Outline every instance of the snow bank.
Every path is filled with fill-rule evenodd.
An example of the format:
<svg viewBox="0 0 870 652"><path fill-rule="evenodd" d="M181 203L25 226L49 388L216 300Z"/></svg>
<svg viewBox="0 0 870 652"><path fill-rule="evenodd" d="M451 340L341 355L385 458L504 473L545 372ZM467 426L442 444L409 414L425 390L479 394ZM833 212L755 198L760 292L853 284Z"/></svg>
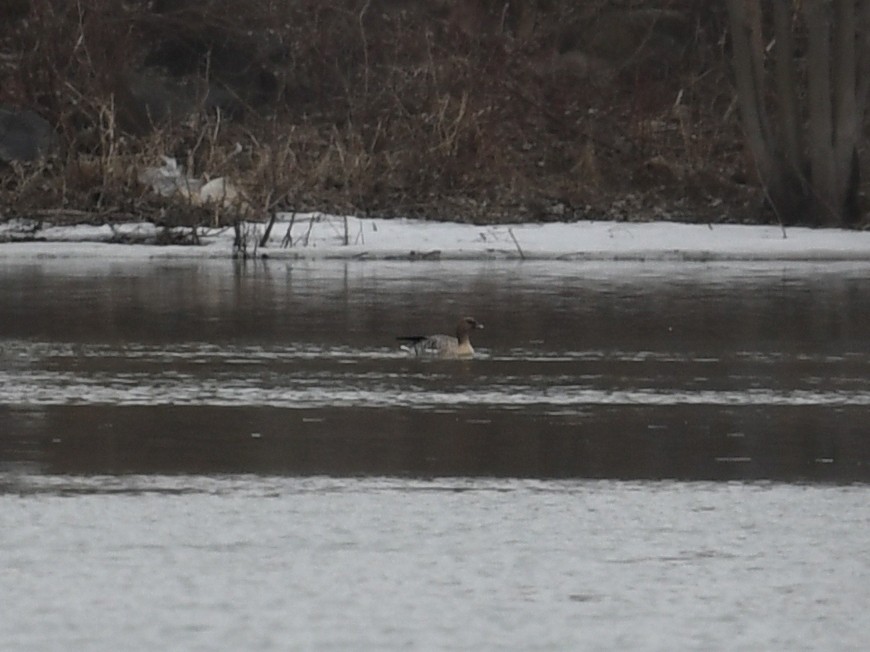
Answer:
<svg viewBox="0 0 870 652"><path fill-rule="evenodd" d="M348 218L315 214L284 215L275 223L266 246L258 246L266 224L246 222L242 228L247 255L272 258L419 259L635 260L666 261L790 260L795 261L832 260L870 261L870 233L832 229L782 228L776 226L698 225L665 222L643 223L591 222L481 226L402 219L374 219ZM116 258L227 258L233 255L234 232L231 228L199 230L199 246L140 244L120 244L116 242L155 242L159 230L149 223L108 226L39 227L31 223L14 221L0 225L0 259L93 257Z"/></svg>

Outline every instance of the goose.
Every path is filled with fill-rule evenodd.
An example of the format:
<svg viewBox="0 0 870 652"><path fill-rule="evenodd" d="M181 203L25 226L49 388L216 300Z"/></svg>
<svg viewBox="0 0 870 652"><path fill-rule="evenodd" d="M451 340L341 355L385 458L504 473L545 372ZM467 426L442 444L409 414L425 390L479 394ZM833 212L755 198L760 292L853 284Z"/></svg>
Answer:
<svg viewBox="0 0 870 652"><path fill-rule="evenodd" d="M474 350L470 342L470 332L476 329L484 329L483 325L471 317L465 317L458 322L455 336L440 334L424 336L401 336L396 339L404 343L401 348L419 357L429 357L449 359L466 358L474 357Z"/></svg>

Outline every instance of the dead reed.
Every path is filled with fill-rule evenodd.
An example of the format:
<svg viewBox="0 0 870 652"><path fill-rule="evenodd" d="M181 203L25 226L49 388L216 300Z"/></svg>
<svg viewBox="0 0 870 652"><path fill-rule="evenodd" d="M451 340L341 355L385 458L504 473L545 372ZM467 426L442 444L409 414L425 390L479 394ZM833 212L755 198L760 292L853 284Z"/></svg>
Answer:
<svg viewBox="0 0 870 652"><path fill-rule="evenodd" d="M243 16L231 0L170 5L97 0L61 3L33 0L8 19L0 40L0 103L33 107L57 126L60 144L56 157L37 164L0 167L0 205L5 216L47 209L88 212L96 220L146 218L167 225L238 224L242 218L267 220L274 212L320 210L339 214L400 215L487 222L605 217L628 193L638 197L637 206L683 206L688 195L700 206L721 195L743 202L747 196L733 180L743 165L735 116L728 112L727 64L719 51L724 28L717 10L691 3L668 3L668 9L637 9L638 2L442 0L438 2L373 0L253 2ZM138 181L141 169L159 164L164 156L174 157L188 175L199 180L227 179L245 200L235 206L158 197ZM180 111L158 111L133 93L142 71L191 90Z"/></svg>

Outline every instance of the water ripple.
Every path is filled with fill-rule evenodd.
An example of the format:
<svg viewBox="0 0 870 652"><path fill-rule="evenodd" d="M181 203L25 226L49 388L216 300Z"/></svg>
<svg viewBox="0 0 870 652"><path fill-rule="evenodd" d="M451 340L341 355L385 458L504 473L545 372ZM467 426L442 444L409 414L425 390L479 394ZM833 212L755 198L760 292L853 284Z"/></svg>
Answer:
<svg viewBox="0 0 870 652"><path fill-rule="evenodd" d="M827 406L870 406L867 354L845 352L840 355L738 351L715 357L654 351L535 351L517 348L468 363L421 364L392 348L365 349L304 343L287 346L221 345L194 342L163 345L142 343L106 344L41 342L10 340L0 343L0 402L11 405L244 406L307 408L338 406L450 409L467 406L487 406L506 410L536 405L544 409L572 409L590 405Z"/></svg>
<svg viewBox="0 0 870 652"><path fill-rule="evenodd" d="M257 364L299 360L408 359L407 353L397 348L381 347L362 349L346 345L321 345L314 343L297 343L279 346L216 344L196 342L162 344L128 343L121 345L85 343L41 342L22 340L0 340L0 360L8 361L21 360L105 359L118 358L156 362L168 362L172 361ZM867 361L867 352L846 352L835 354L779 352L743 350L715 356L707 353L633 350L588 350L550 351L531 348L514 348L504 351L494 352L482 347L477 350L480 358L493 361L558 362L670 362L702 364L716 364L728 360L771 364L793 362L837 363L852 361Z"/></svg>
<svg viewBox="0 0 870 652"><path fill-rule="evenodd" d="M635 405L792 406L798 405L849 406L870 406L870 391L825 391L806 389L779 390L767 388L729 390L711 389L690 390L677 388L654 389L640 387L615 390L577 385L539 387L527 384L508 383L477 388L466 386L448 389L397 381L395 377L368 375L364 378L323 375L318 377L289 378L287 384L265 384L258 378L198 378L188 374L169 373L159 377L136 374L99 374L83 376L70 372L48 372L13 374L0 372L0 402L16 405L95 405L144 406L167 405L205 406L255 406L285 408L308 408L333 406L434 408L482 405L497 408L511 408L527 406L562 407L597 405Z"/></svg>

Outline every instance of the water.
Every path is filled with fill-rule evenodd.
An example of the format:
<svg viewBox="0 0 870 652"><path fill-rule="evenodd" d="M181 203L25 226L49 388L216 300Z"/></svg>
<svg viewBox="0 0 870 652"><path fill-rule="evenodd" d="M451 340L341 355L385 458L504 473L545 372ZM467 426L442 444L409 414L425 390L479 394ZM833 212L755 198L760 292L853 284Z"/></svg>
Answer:
<svg viewBox="0 0 870 652"><path fill-rule="evenodd" d="M638 650L861 650L868 636L867 493L864 487L728 483L450 479L437 480L270 477L121 476L25 478L0 498L4 606L0 632L9 650L289 649Z"/></svg>
<svg viewBox="0 0 870 652"><path fill-rule="evenodd" d="M866 265L641 265L637 264L277 263L236 266L226 262L151 264L56 261L4 266L0 277L0 460L53 473L235 473L722 480L731 479L862 481L870 480L870 454L865 425L870 403L870 342L865 333L870 307ZM480 360L418 363L398 350L393 336L426 329L446 330L463 314L472 314L488 326L474 338Z"/></svg>
<svg viewBox="0 0 870 652"><path fill-rule="evenodd" d="M866 538L870 451L866 426L870 401L867 265L750 265L363 263L105 263L94 260L0 265L0 539L3 604L0 639L19 650L288 649L602 649L861 649L870 635ZM441 331L465 313L487 324L474 340L481 357L472 361L419 362L397 352L393 337L430 326Z"/></svg>

